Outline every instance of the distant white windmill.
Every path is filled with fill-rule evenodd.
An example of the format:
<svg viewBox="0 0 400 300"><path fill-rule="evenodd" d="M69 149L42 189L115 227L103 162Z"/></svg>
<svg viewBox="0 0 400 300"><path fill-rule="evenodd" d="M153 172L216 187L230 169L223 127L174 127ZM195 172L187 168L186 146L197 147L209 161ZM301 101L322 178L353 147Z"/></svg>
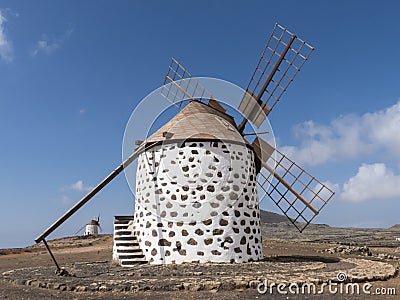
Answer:
<svg viewBox="0 0 400 300"><path fill-rule="evenodd" d="M95 217L89 221L86 225L79 229L75 234L76 235L84 229L85 229L83 236L87 237L88 236L97 236L102 230L101 226L100 225L100 214L97 218Z"/></svg>
<svg viewBox="0 0 400 300"><path fill-rule="evenodd" d="M98 215L97 220L94 218L86 224L86 228L85 231L84 236L97 236L99 232L99 228L101 232L101 229L99 221L99 217Z"/></svg>

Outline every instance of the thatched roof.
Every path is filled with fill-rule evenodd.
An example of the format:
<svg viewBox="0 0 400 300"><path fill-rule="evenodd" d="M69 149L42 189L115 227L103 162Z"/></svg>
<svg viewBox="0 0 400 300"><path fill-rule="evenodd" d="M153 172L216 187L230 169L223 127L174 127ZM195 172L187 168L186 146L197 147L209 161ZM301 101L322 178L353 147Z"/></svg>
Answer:
<svg viewBox="0 0 400 300"><path fill-rule="evenodd" d="M160 141L184 140L189 139L218 140L245 143L243 138L237 129L233 117L219 111L205 104L198 101L192 101L168 122L158 130L145 141L146 143Z"/></svg>
<svg viewBox="0 0 400 300"><path fill-rule="evenodd" d="M99 226L99 222L96 220L92 220L88 222L87 225L95 225Z"/></svg>

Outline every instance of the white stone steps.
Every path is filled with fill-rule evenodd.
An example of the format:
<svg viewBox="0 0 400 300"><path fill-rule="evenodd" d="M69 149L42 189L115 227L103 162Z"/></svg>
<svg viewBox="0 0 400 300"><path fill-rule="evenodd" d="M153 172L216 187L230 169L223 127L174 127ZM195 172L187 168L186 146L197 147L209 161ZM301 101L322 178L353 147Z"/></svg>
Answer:
<svg viewBox="0 0 400 300"><path fill-rule="evenodd" d="M126 249L120 249L122 248L117 249L117 253L119 254L122 253L120 254L129 253L135 253L137 252L142 253L142 250L138 247L132 248L134 247L130 247Z"/></svg>
<svg viewBox="0 0 400 300"><path fill-rule="evenodd" d="M136 246L138 250L139 249L141 248L137 245L139 244L135 242L131 243L115 243L115 244L118 248L119 249L129 248L130 249L135 249Z"/></svg>
<svg viewBox="0 0 400 300"><path fill-rule="evenodd" d="M139 264L143 264L148 263L145 259L143 255L143 258L131 259L126 259L122 261L121 262L121 266L126 267L126 266L130 266Z"/></svg>
<svg viewBox="0 0 400 300"><path fill-rule="evenodd" d="M120 265L127 267L132 266L138 264L148 263L146 260L142 250L139 245L138 240L133 231L130 227L133 221L133 216L116 216L114 222L114 236L113 255L113 259L119 262Z"/></svg>

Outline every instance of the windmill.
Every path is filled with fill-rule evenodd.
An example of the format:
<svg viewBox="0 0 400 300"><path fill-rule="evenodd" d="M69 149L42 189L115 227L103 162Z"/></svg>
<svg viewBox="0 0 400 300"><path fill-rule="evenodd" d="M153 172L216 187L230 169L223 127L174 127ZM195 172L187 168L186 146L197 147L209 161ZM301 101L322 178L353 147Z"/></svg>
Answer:
<svg viewBox="0 0 400 300"><path fill-rule="evenodd" d="M115 225L113 257L125 266L144 261L155 264L191 262L244 262L258 260L263 257L261 238L258 191L263 190L301 233L333 196L334 192L254 132L246 132L252 127L259 128L277 104L314 49L307 43L276 23L238 107L243 119L239 123L229 114L223 104L213 97L180 63L173 58L160 93L180 111L175 116L153 134L140 142L133 154L119 166L95 188L36 239L37 243L43 241L60 271L60 269L46 242L45 238L81 207L131 163L137 159L135 217L116 217ZM248 135L255 135L254 141L249 139Z"/></svg>
<svg viewBox="0 0 400 300"><path fill-rule="evenodd" d="M97 236L99 232L100 229L100 231L102 230L100 224L100 216L98 216L96 220L96 218L94 218L87 223L85 227L84 237L85 236Z"/></svg>
<svg viewBox="0 0 400 300"><path fill-rule="evenodd" d="M100 213L98 216L93 218L86 224L79 229L75 234L76 235L84 230L85 230L83 234L84 237L95 236L97 236L99 232L102 232L102 229L100 223Z"/></svg>

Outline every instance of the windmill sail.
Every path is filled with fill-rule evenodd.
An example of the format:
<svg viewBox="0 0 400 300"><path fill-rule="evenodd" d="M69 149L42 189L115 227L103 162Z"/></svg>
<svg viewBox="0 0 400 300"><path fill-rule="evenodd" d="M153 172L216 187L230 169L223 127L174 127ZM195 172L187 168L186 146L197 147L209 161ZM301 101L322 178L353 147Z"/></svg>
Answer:
<svg viewBox="0 0 400 300"><path fill-rule="evenodd" d="M258 128L278 102L305 62L309 57L314 49L313 47L280 25L276 23L265 48L247 87L242 100L238 108L245 117L239 127L242 132L243 130L248 120L249 120Z"/></svg>
<svg viewBox="0 0 400 300"><path fill-rule="evenodd" d="M172 58L171 63L165 76L164 82L160 92L163 97L180 109L184 100L198 100L202 102L208 103L208 105L223 113L227 110L216 100L215 100L211 93L206 90L200 83L200 82L192 77L192 76L176 59Z"/></svg>
<svg viewBox="0 0 400 300"><path fill-rule="evenodd" d="M334 194L332 190L314 177L267 142L261 138L257 137L252 144L259 160L264 169L260 171L257 182L260 187L288 218L301 233L305 228L314 218L328 202Z"/></svg>
<svg viewBox="0 0 400 300"><path fill-rule="evenodd" d="M82 226L78 231L76 231L74 235L76 236L78 233L85 229L86 225Z"/></svg>

